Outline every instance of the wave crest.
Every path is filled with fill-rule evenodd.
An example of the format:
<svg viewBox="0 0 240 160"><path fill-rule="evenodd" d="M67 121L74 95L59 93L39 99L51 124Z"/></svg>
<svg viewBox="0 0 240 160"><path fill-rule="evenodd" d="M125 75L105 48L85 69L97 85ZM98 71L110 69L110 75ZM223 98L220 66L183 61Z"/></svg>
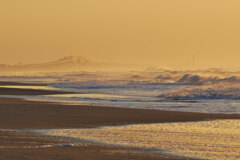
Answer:
<svg viewBox="0 0 240 160"><path fill-rule="evenodd" d="M210 99L223 99L240 100L240 83L220 82L218 83L201 85L199 86L191 86L174 90L166 91L162 93L162 94L157 97L161 98L164 98L174 100L191 100Z"/></svg>

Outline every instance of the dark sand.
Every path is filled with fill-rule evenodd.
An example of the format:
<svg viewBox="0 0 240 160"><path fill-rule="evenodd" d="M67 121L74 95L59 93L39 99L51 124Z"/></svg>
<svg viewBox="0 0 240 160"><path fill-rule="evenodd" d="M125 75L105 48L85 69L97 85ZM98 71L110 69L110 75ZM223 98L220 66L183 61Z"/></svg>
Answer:
<svg viewBox="0 0 240 160"><path fill-rule="evenodd" d="M110 125L118 125L140 123L146 123L190 121L221 119L240 119L240 115L207 114L199 113L178 112L154 110L135 109L131 109L108 107L66 105L54 103L44 102L28 101L20 99L4 98L0 98L0 129L26 129L49 128L82 128L103 126ZM27 146L40 146L46 144L50 144L69 143L70 140L66 140L57 138L49 137L28 135L23 133L19 133L6 131L0 131L0 160L77 160L81 159L86 160L127 160L131 159L148 160L173 160L181 158L176 158L157 155L143 154L140 149L109 146L91 144L75 147L62 147L38 148L23 148ZM9 95L24 93L35 95L35 94L44 91L19 89L8 89L0 88L0 94ZM16 148L10 148L14 146Z"/></svg>
<svg viewBox="0 0 240 160"><path fill-rule="evenodd" d="M73 105L63 105L56 103L42 102L32 101L28 101L20 99L4 98L0 98L0 124L1 128L6 129L44 128L82 128L103 126L110 125L121 125L125 124L146 123L170 122L191 121L207 120L218 119L229 119L240 118L240 115L209 114L201 113L177 112L171 111L152 110L142 109L131 109L112 107L89 106Z"/></svg>

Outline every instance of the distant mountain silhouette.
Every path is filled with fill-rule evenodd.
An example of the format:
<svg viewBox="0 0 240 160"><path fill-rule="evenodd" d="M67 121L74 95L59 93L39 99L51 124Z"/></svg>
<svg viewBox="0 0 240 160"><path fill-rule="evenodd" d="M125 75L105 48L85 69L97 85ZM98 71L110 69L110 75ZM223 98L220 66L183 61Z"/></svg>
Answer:
<svg viewBox="0 0 240 160"><path fill-rule="evenodd" d="M7 65L3 65L5 64L0 65L0 72L16 72L33 71L33 72L40 71L44 71L42 72L49 71L71 71L78 70L82 68L86 68L87 66L91 66L91 63L86 59L80 56L75 57L73 56L67 56L69 57L65 57L56 61L49 62L45 63L33 64L25 64Z"/></svg>
<svg viewBox="0 0 240 160"><path fill-rule="evenodd" d="M70 63L73 64L71 63L80 64L85 64L90 63L88 60L80 56L69 56L65 57L59 60L52 62L49 63L52 64L56 64L54 65L61 64L66 64Z"/></svg>
<svg viewBox="0 0 240 160"><path fill-rule="evenodd" d="M83 57L79 56L68 56L61 59L54 61L45 63L33 64L25 64L19 63L21 64L12 65L0 64L0 73L13 72L61 72L76 71L95 70L121 70L127 68L127 69L132 68L134 68L134 65L119 64L109 63L98 63L92 62Z"/></svg>

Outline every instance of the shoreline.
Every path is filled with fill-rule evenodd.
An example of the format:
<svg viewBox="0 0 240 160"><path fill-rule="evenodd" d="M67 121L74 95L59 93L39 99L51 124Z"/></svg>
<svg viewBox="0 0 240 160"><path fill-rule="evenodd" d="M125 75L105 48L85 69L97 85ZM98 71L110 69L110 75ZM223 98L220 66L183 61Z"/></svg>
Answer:
<svg viewBox="0 0 240 160"><path fill-rule="evenodd" d="M216 114L186 112L155 110L122 108L118 107L91 106L81 105L67 105L58 103L35 101L28 101L23 99L9 98L0 98L0 129L34 129L75 128L92 128L106 126L126 125L137 124L146 124L172 122L181 122L198 121L222 119L240 119L240 115ZM162 160L178 160L189 159L185 158L169 157L165 155L153 155L137 152L135 151L140 149L135 149L124 147L110 146L91 144L84 146L75 146L61 147L57 146L48 148L23 148L23 146L29 142L29 144L41 143L46 144L56 144L61 142L65 143L69 141L54 137L40 136L36 136L28 134L22 134L0 131L0 136L1 146L5 145L16 144L21 146L18 148L1 148L0 153L0 159L7 160L29 159L36 160L44 159L48 160L57 159L84 159L88 160L93 159L127 159L153 160L157 159ZM25 89L8 89L0 87L0 94L10 94L14 95L24 93L35 95L39 93L44 94L49 94L48 91Z"/></svg>
<svg viewBox="0 0 240 160"><path fill-rule="evenodd" d="M215 114L203 113L189 112L169 111L159 110L137 109L128 108L112 107L97 106L77 105L68 105L52 102L32 101L28 101L23 99L9 98L0 98L0 125L2 129L18 129L59 128L89 128L105 126L123 125L132 124L145 124L152 123L175 122L204 121L205 120L228 119L240 119L240 115L224 114Z"/></svg>

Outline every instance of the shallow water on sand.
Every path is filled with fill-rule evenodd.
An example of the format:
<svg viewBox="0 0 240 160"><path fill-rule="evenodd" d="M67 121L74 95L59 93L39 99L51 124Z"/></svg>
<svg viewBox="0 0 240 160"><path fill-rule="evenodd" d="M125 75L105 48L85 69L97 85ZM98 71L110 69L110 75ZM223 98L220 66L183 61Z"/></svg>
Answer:
<svg viewBox="0 0 240 160"><path fill-rule="evenodd" d="M128 125L126 126L106 127L90 129L57 129L35 130L30 132L46 135L75 138L83 140L89 140L93 142L106 144L145 148L155 153L167 154L180 156L184 156L205 159L228 160L236 160L240 159L240 120L217 120L213 121L192 122L149 124Z"/></svg>

